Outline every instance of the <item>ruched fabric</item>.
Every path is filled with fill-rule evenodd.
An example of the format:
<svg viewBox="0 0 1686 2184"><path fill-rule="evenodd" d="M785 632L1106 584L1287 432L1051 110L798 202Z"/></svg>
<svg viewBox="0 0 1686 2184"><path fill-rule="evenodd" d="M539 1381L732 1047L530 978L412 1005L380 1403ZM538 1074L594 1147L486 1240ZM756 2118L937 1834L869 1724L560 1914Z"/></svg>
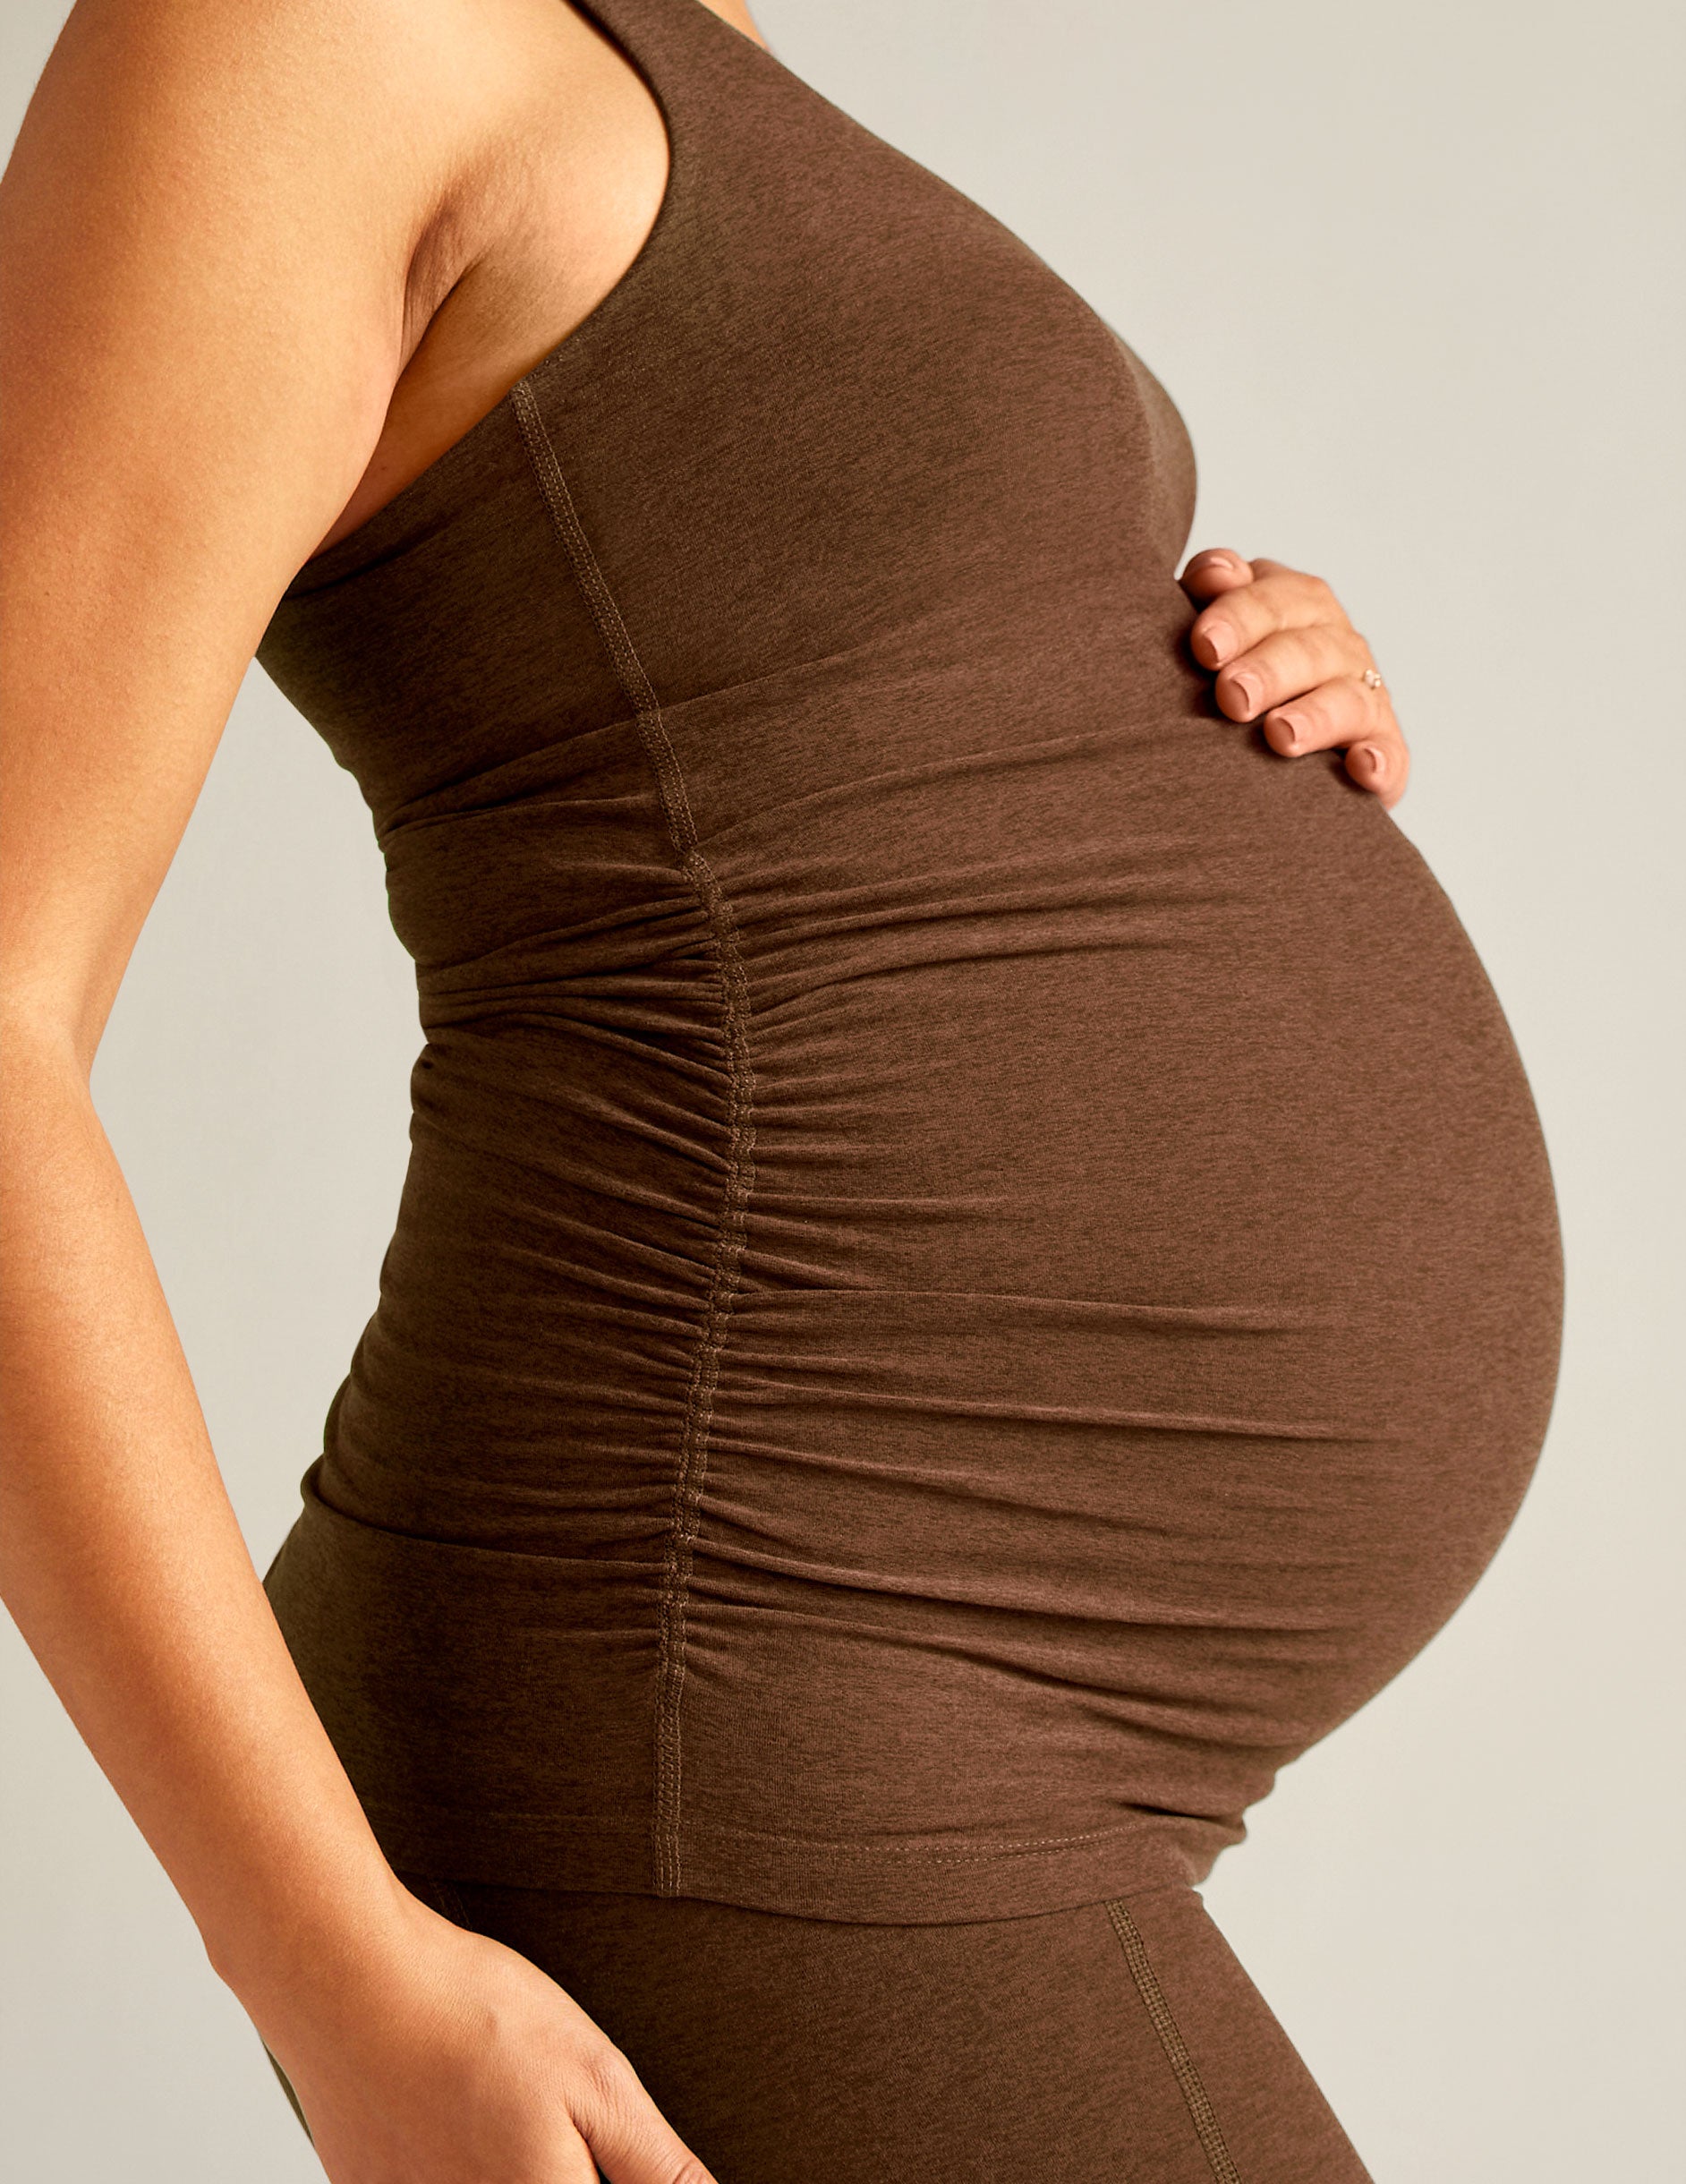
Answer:
<svg viewBox="0 0 1686 2184"><path fill-rule="evenodd" d="M419 988L411 1163L379 1291L267 1588L303 1677L395 1865L464 1883L691 1896L823 1918L898 1924L1032 1915L1202 1877L1280 1770L1391 1678L1465 1597L1513 1518L1539 1451L1556 1375L1562 1273L1550 1173L1525 1075L1489 983L1444 894L1397 824L1328 757L1285 764L1215 712L1175 575L1194 508L1193 454L1164 389L1115 331L993 217L850 119L697 0L590 0L664 111L672 166L658 221L625 279L460 442L288 587L258 654L362 789Z"/></svg>

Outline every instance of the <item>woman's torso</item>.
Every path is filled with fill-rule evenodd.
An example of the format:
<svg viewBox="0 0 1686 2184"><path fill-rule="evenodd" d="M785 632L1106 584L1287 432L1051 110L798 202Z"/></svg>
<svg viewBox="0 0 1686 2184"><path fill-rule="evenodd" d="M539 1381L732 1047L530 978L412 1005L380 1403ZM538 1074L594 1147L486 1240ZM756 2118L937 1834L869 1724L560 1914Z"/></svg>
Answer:
<svg viewBox="0 0 1686 2184"><path fill-rule="evenodd" d="M396 1864L463 1879L690 1892L838 1917L992 1916L1205 1871L1278 1768L1385 1682L1464 1595L1511 1520L1537 1455L1555 1372L1560 1267L1549 1176L1526 1082L1498 1005L1448 901L1403 834L1329 759L1285 765L1217 713L1183 641L1193 613L1175 578L1196 486L1188 434L1158 381L1079 296L985 211L850 120L697 0L592 0L665 107L672 169L656 223L624 279L471 433L290 586L259 655L360 782L387 862L394 926L416 960L422 1021L410 1169L375 1310L334 1402L301 1523L267 1580L304 1676Z"/></svg>

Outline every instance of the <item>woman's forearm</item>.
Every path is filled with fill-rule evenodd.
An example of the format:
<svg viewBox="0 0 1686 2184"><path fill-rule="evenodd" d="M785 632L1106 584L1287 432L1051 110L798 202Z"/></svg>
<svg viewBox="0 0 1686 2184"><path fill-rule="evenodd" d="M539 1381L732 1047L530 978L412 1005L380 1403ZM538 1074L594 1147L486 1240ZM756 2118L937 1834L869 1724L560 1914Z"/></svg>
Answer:
<svg viewBox="0 0 1686 2184"><path fill-rule="evenodd" d="M235 1520L135 1207L98 1118L72 1038L14 1019L6 1027L0 1183L0 1593L86 1742L186 1902L214 1966L263 2025L353 1998L359 1975L400 1926L403 1897L293 1665Z"/></svg>

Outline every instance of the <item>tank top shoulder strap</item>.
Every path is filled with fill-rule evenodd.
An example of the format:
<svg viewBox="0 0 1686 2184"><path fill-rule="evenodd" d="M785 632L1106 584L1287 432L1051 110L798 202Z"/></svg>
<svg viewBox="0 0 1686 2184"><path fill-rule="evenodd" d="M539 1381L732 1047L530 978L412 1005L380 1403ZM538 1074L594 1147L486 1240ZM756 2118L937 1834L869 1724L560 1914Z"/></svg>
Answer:
<svg viewBox="0 0 1686 2184"><path fill-rule="evenodd" d="M670 130L699 103L707 107L711 92L726 88L735 70L745 64L776 65L767 50L700 0L566 0L580 15L592 21L625 53L650 84L668 115Z"/></svg>
<svg viewBox="0 0 1686 2184"><path fill-rule="evenodd" d="M668 188L660 224L668 232L689 226L697 183L711 164L704 144L729 141L750 126L745 85L759 77L761 92L779 101L782 91L808 90L761 45L699 0L566 0L618 47L651 89L667 127L670 158Z"/></svg>

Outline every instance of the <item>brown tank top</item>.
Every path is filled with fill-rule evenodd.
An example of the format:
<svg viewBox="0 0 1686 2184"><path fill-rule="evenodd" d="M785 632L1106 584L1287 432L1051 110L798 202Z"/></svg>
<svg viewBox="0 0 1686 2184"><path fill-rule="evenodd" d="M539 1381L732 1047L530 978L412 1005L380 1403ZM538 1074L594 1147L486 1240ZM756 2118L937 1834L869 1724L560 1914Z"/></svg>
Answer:
<svg viewBox="0 0 1686 2184"><path fill-rule="evenodd" d="M656 225L620 285L453 448L288 586L258 655L362 789L419 987L411 1162L379 1290L267 1587L303 1677L395 1865L463 1880L689 1894L835 1918L916 1921L1030 1913L1205 1873L1281 1767L1387 1681L1465 1595L1514 1515L1541 1443L1556 1372L1561 1270L1550 1175L1526 1080L1496 1000L1443 894L1395 823L1328 757L1285 764L1215 712L1175 574L1195 495L1188 437L1151 372L1068 284L987 212L841 112L698 0L590 0L664 111L672 168Z"/></svg>

